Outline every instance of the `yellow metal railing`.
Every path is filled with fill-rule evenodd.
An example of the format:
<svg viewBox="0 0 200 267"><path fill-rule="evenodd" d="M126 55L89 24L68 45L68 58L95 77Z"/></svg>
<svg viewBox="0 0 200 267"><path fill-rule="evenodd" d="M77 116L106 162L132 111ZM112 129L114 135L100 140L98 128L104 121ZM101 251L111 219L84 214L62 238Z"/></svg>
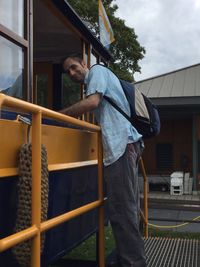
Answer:
<svg viewBox="0 0 200 267"><path fill-rule="evenodd" d="M0 95L0 111L3 106L13 108L22 111L32 113L32 226L24 230L9 236L0 240L0 252L4 251L20 243L29 239L32 239L31 254L31 267L40 267L40 239L41 233L50 229L73 218L98 207L99 221L98 219L99 227L99 267L105 267L104 242L104 210L103 175L102 168L103 170L101 136L100 127L62 114L38 106L24 101L1 94ZM66 213L41 223L41 132L42 116L72 124L98 133L98 200Z"/></svg>
<svg viewBox="0 0 200 267"><path fill-rule="evenodd" d="M3 106L13 108L25 112L32 113L32 226L24 230L4 238L0 240L0 252L4 251L16 245L29 239L32 239L31 254L31 267L40 267L40 237L42 233L60 224L70 220L93 209L98 208L98 215L99 235L98 239L99 267L105 267L105 261L104 226L104 203L103 180L103 157L100 127L59 113L15 98L0 94L0 111ZM41 157L42 117L46 117L64 122L87 129L93 132L97 132L98 138L97 137L98 147L98 200L95 201L71 211L48 220L41 223ZM141 212L145 225L145 237L148 237L148 216L147 193L147 180L143 162L141 158L140 162L144 179L144 214Z"/></svg>

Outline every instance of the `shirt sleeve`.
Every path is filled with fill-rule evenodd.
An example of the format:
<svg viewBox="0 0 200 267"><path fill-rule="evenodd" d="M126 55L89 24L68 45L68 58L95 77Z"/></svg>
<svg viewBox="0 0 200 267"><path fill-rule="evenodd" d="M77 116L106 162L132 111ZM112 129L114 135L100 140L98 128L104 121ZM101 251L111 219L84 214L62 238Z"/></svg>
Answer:
<svg viewBox="0 0 200 267"><path fill-rule="evenodd" d="M103 66L95 65L94 68L93 66L89 72L87 86L86 92L86 96L88 96L92 94L99 93L103 95L104 95L107 89L107 80L108 75L107 72L107 68Z"/></svg>

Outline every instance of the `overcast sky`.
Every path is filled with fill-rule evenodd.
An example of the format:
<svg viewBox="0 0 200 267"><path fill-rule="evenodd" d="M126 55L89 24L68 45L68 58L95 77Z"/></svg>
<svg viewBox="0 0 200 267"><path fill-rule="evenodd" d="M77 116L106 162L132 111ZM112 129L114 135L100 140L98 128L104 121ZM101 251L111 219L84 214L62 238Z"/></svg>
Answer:
<svg viewBox="0 0 200 267"><path fill-rule="evenodd" d="M116 14L116 16L124 19L127 26L134 28L140 44L145 47L146 51L145 57L139 62L141 69L141 74L137 73L134 76L136 81L142 80L148 78L182 68L195 64L200 63L200 0L119 0L115 0L119 8Z"/></svg>

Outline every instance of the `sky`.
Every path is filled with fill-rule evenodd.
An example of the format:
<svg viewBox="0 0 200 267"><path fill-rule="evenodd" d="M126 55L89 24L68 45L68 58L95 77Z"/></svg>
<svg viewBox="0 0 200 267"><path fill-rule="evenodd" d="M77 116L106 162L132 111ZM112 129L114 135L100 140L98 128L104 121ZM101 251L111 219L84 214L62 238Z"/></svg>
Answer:
<svg viewBox="0 0 200 267"><path fill-rule="evenodd" d="M134 75L135 80L138 81L186 67L200 63L200 0L119 0L115 0L115 2L119 8L114 16L119 17L124 20L126 25L134 29L139 41L140 45L144 47L146 51L145 57L138 62L141 68L141 74L137 72Z"/></svg>

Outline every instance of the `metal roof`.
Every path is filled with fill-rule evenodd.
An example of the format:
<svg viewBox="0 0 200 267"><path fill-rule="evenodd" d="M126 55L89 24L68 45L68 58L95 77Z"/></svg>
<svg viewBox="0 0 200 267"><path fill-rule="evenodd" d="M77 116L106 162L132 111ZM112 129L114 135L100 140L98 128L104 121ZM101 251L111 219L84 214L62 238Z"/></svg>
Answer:
<svg viewBox="0 0 200 267"><path fill-rule="evenodd" d="M143 93L150 98L157 99L157 104L159 103L161 104L165 102L165 104L191 104L189 105L196 104L200 105L200 64L196 64L188 67L177 70L161 75L140 81L135 83L135 86Z"/></svg>

